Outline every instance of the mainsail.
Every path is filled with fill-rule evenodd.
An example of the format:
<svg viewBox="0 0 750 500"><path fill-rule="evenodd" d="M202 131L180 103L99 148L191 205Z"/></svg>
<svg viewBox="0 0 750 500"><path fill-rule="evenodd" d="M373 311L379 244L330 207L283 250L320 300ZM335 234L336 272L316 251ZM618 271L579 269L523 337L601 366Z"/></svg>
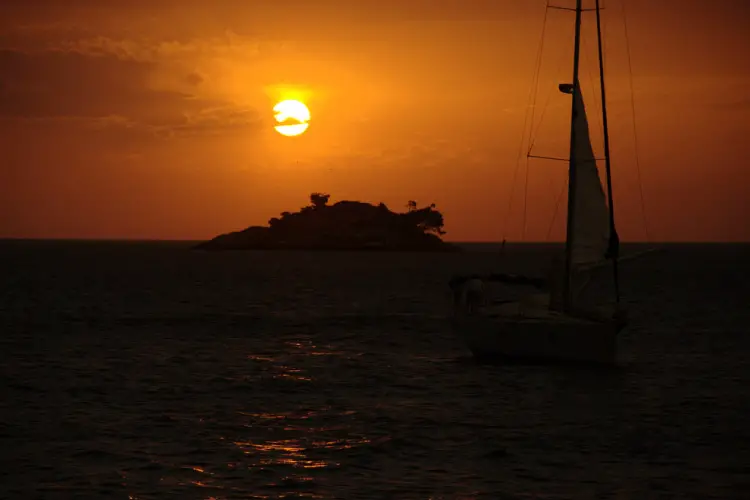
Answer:
<svg viewBox="0 0 750 500"><path fill-rule="evenodd" d="M575 162L569 166L576 169L576 180L574 206L574 215L572 222L571 260L574 265L588 264L605 259L609 245L609 218L608 209L591 142L587 118L580 86L569 85L559 85L562 92L573 95L573 125L575 133L574 151L570 153Z"/></svg>

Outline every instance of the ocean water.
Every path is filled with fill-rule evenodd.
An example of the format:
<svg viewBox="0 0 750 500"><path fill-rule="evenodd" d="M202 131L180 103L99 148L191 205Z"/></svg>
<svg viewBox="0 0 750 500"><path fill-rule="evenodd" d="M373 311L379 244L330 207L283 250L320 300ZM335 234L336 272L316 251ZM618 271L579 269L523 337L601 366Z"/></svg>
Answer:
<svg viewBox="0 0 750 500"><path fill-rule="evenodd" d="M183 243L61 242L4 241L0 251L0 499L95 498L528 499L750 498L750 335L750 245L667 245L663 251L623 265L623 299L631 309L632 326L623 333L620 364L612 368L478 364L447 328L450 299L447 282L453 273L504 268L533 269L550 256L550 246L511 246L502 263L494 251L444 255L356 253L198 253Z"/></svg>

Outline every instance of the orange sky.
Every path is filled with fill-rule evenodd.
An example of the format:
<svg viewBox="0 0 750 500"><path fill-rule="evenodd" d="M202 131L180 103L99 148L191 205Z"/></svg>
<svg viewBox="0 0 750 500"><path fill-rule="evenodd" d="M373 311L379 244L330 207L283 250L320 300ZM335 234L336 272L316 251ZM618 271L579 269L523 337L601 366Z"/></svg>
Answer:
<svg viewBox="0 0 750 500"><path fill-rule="evenodd" d="M519 170L508 227L504 226L544 14L545 0L287 0L280 2L225 0L3 0L0 13L0 237L199 239L265 222L282 211L299 209L312 191L330 192L333 198L383 202L398 210L410 199L435 204L445 213L448 240L520 239L524 169ZM622 7L625 1L632 58L641 178L651 241L750 241L750 174L745 165L750 152L750 69L747 0L605 0L605 21L612 158L618 223L622 240L646 240L636 169ZM535 142L537 155L566 156L569 98L556 92L556 84L570 79L573 14L550 11L537 106L549 102ZM565 218L558 215L550 233L556 196L564 186L565 163L530 160L526 240L560 239ZM287 139L274 132L272 107L277 99L301 95L314 116L308 134ZM601 154L597 97L593 16L586 13L581 77L597 151ZM573 0L556 0L556 5L573 5Z"/></svg>

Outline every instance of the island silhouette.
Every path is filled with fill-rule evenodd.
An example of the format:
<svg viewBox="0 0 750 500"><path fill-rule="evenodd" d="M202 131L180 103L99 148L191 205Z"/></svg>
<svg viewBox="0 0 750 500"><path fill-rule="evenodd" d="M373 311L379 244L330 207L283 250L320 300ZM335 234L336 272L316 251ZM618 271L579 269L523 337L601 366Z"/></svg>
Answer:
<svg viewBox="0 0 750 500"><path fill-rule="evenodd" d="M311 193L310 204L295 212L284 212L268 221L268 226L252 226L240 231L222 234L199 244L195 248L201 250L377 250L400 251L456 251L460 248L442 240L444 221L443 215L435 208L435 204L420 208L414 200L407 202L407 212L392 212L383 202L376 205L363 202L345 200L329 205L330 194Z"/></svg>

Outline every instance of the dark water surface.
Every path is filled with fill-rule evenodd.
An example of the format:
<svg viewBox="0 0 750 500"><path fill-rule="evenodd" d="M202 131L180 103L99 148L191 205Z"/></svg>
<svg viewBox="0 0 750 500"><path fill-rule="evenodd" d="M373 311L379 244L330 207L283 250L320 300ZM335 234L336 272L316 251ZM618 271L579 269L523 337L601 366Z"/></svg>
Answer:
<svg viewBox="0 0 750 500"><path fill-rule="evenodd" d="M665 251L627 266L622 293L632 312L633 326L623 334L620 366L613 369L483 365L475 363L447 328L448 278L455 272L496 269L497 254L197 253L175 243L42 242L0 241L0 498L54 498L246 498L551 499L750 498L750 336L750 246L667 246ZM531 268L550 251L545 247L513 247L511 253L520 268Z"/></svg>

